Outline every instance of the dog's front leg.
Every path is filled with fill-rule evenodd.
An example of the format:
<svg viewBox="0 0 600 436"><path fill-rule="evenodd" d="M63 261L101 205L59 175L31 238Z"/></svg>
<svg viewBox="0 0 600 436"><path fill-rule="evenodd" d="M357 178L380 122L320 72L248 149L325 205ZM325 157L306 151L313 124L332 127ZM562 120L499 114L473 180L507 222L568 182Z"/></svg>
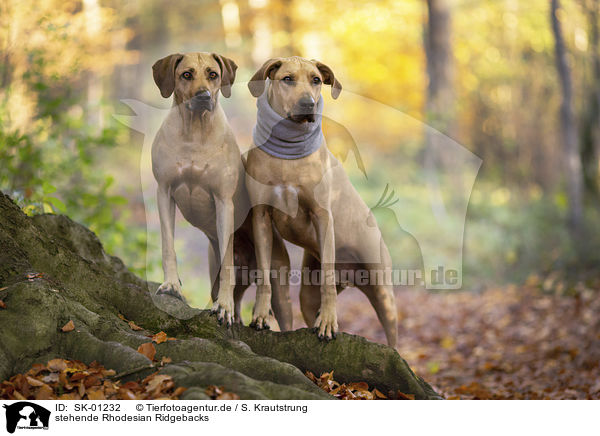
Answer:
<svg viewBox="0 0 600 436"><path fill-rule="evenodd" d="M168 294L183 300L181 292L181 283L178 275L176 255L174 248L174 232L175 210L175 201L171 196L167 187L159 184L157 191L157 201L158 205L161 229L162 255L162 263L164 275L164 281L157 290L157 294Z"/></svg>
<svg viewBox="0 0 600 436"><path fill-rule="evenodd" d="M215 197L216 219L217 234L221 264L221 268L219 276L219 287L217 299L214 304L212 311L217 314L218 323L224 323L229 327L233 324L234 314L234 302L233 293L235 282L233 251L234 211L234 206L231 198L221 198Z"/></svg>
<svg viewBox="0 0 600 436"><path fill-rule="evenodd" d="M255 251L257 260L257 264L260 274L257 285L256 299L253 314L252 321L250 325L258 330L270 328L268 318L271 312L271 289L270 274L273 238L273 233L271 217L268 206L262 204L254 207L252 211L252 218L253 230L255 241Z"/></svg>
<svg viewBox="0 0 600 436"><path fill-rule="evenodd" d="M320 339L332 340L336 336L338 329L336 306L337 294L335 282L335 239L333 225L333 217L330 210L318 207L311 212L311 219L315 227L320 248L322 276L321 277L321 299L320 308L314 326Z"/></svg>

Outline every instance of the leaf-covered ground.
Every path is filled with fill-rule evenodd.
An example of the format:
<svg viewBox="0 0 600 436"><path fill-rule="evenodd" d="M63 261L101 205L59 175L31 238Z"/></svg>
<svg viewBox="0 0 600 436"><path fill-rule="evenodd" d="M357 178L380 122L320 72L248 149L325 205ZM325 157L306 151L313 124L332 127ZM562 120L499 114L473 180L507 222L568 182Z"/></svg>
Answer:
<svg viewBox="0 0 600 436"><path fill-rule="evenodd" d="M35 364L24 374L17 374L8 380L0 382L0 399L17 400L50 400L54 399L67 400L176 400L187 388L177 387L171 376L162 374L158 371L140 380L131 380L126 382L120 381L121 376L111 369L107 369L95 361L88 365L76 360L57 359L51 360L45 364ZM205 392L208 397L215 400L221 400L240 399L235 393L228 392L222 387L211 385L206 388Z"/></svg>
<svg viewBox="0 0 600 436"><path fill-rule="evenodd" d="M391 391L386 395L376 388L370 389L368 384L365 382L339 383L334 378L333 371L324 373L317 377L311 371L306 371L305 374L310 380L326 392L335 397L342 400L388 400L392 399L403 400L415 400L414 395L406 394L400 391L393 392Z"/></svg>
<svg viewBox="0 0 600 436"><path fill-rule="evenodd" d="M426 378L438 392L448 399L600 399L600 280L586 286L579 284L566 295L551 290L535 277L522 287L509 286L477 292L459 292L401 291L396 294L400 320L398 350L416 372ZM340 328L379 342L385 342L383 332L366 298L358 291L346 290L339 297Z"/></svg>

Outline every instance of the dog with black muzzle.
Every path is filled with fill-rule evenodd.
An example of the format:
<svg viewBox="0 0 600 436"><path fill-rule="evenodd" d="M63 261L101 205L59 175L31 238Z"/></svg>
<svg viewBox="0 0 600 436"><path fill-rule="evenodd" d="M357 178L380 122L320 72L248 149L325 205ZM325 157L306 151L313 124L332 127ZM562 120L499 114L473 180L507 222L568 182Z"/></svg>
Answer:
<svg viewBox="0 0 600 436"><path fill-rule="evenodd" d="M186 220L204 232L209 241L209 269L212 286L213 311L220 322L230 325L235 321L240 321L240 301L249 283L240 283L242 267L255 270L256 264L249 201L245 185L244 168L236 140L218 100L219 92L229 98L237 67L234 61L214 53L187 53L170 55L157 61L153 66L154 79L164 99L174 94L173 107L156 135L152 148L152 170L158 184L157 199L161 228L164 280L157 292L183 299L174 246L175 207L177 206ZM273 282L273 310L281 329L288 330L292 328L292 314L287 283L277 277ZM289 270L288 254L279 235L273 234L272 261L275 269L286 278Z"/></svg>
<svg viewBox="0 0 600 436"><path fill-rule="evenodd" d="M337 99L342 88L330 67L320 62L296 57L270 59L255 73L248 85L253 96L257 98L257 122L253 134L253 144L247 155L246 170L246 184L253 206L253 223L258 269L264 273L270 269L273 225L282 237L304 249L302 271L305 272L300 291L300 300L303 317L308 326L313 326L320 338L329 340L334 338L338 330L336 307L337 292L352 284L367 296L384 328L389 346L395 346L397 337L397 312L391 280L392 261L373 214L354 188L342 166L326 147L321 127L321 120L323 109L322 84L331 85L332 98ZM272 291L270 283L266 281L258 285L253 317L253 325L266 326ZM321 271L320 282L312 282L313 271ZM295 215L285 212L296 209Z"/></svg>

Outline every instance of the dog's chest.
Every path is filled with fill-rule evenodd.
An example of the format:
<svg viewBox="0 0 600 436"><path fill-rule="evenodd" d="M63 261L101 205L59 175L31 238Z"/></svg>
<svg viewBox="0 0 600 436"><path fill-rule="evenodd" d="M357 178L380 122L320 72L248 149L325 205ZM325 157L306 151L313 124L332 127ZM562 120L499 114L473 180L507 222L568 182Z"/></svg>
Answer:
<svg viewBox="0 0 600 436"><path fill-rule="evenodd" d="M205 186L207 181L213 176L210 166L207 162L203 162L192 159L179 158L174 161L171 184L174 189L182 185L186 185L191 192L196 186Z"/></svg>
<svg viewBox="0 0 600 436"><path fill-rule="evenodd" d="M307 244L312 246L315 239L315 233L311 217L309 204L310 202L306 195L305 189L294 184L279 184L274 187L271 199L273 208L272 217L276 226L283 237L293 243L305 246Z"/></svg>

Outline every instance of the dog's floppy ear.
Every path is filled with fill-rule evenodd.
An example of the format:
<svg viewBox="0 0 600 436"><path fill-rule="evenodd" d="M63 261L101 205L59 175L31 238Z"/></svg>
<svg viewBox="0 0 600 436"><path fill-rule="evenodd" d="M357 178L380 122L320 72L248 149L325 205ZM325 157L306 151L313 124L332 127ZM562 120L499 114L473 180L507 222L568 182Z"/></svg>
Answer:
<svg viewBox="0 0 600 436"><path fill-rule="evenodd" d="M318 70L320 71L323 76L323 83L332 86L331 93L333 99L337 99L342 90L342 86L340 82L336 79L334 74L330 67L318 61L314 61Z"/></svg>
<svg viewBox="0 0 600 436"><path fill-rule="evenodd" d="M272 74L283 64L280 58L274 58L276 59L271 59L265 62L261 67L248 82L248 86L252 95L255 97L259 97L264 91L265 84L265 80L268 78L272 79Z"/></svg>
<svg viewBox="0 0 600 436"><path fill-rule="evenodd" d="M183 54L176 53L165 57L157 61L152 67L154 80L164 98L168 98L173 93L175 86L175 70L178 64L183 59Z"/></svg>
<svg viewBox="0 0 600 436"><path fill-rule="evenodd" d="M231 86L234 82L236 74L236 71L238 67L236 63L232 60L223 56L213 53L212 55L219 65L221 69L221 91L224 97L229 98L231 95Z"/></svg>

